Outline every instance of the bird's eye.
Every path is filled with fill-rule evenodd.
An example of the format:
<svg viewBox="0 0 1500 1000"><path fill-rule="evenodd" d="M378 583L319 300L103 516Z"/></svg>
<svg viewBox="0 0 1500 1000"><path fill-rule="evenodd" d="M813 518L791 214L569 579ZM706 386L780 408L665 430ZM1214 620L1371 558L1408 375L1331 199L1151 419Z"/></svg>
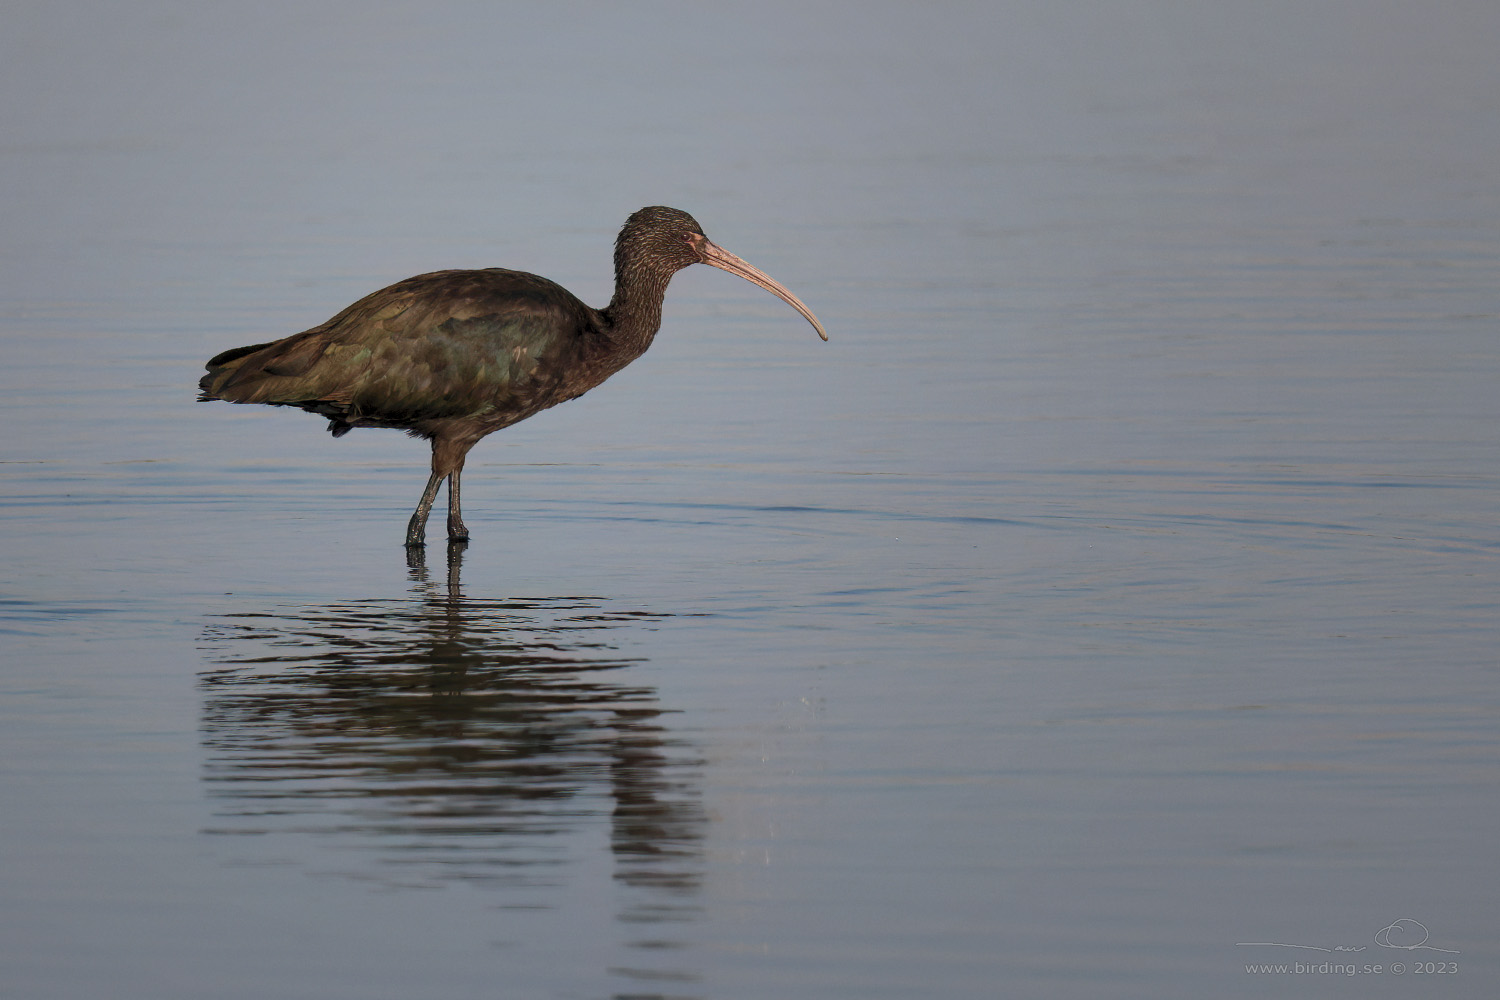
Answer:
<svg viewBox="0 0 1500 1000"><path fill-rule="evenodd" d="M693 244L695 240L696 234L688 233L684 233L681 237L682 241L687 244Z"/></svg>

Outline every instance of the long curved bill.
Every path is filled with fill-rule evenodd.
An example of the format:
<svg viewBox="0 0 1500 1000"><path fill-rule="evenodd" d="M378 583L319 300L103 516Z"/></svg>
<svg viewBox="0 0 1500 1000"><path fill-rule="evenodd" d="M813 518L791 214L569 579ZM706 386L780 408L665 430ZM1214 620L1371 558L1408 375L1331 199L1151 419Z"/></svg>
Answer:
<svg viewBox="0 0 1500 1000"><path fill-rule="evenodd" d="M737 256L719 247L705 238L699 248L703 262L739 276L772 293L793 307L810 322L822 340L827 341L828 337L822 325L808 307L783 285Z"/></svg>

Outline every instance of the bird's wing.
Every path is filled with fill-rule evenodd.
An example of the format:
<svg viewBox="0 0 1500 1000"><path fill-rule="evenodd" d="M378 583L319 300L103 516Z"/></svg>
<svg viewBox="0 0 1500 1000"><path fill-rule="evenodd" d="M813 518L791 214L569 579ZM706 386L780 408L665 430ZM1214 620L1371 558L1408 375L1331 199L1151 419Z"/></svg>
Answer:
<svg viewBox="0 0 1500 1000"><path fill-rule="evenodd" d="M490 270L436 272L411 278L361 299L321 326L278 342L227 352L212 360L202 384L206 398L300 406L338 413L346 420L366 419L392 423L480 415L501 406L527 407L594 324L594 312L553 282L521 272Z"/></svg>

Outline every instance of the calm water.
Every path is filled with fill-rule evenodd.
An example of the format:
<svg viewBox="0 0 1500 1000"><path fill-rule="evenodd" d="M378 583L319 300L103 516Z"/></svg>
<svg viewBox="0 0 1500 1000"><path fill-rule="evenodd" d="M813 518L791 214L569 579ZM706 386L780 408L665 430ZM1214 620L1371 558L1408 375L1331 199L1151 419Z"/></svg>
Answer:
<svg viewBox="0 0 1500 1000"><path fill-rule="evenodd" d="M1129 3L1102 5L548 5L27 5L0 32L1 531L5 569L0 596L0 993L19 998L524 998L1492 996L1496 985L1500 431L1497 265L1500 261L1500 9L1491 4ZM377 430L334 441L306 414L193 403L196 375L212 353L307 328L380 285L433 267L518 265L607 301L610 241L626 213L655 202L691 210L716 240L789 284L829 327L829 345L770 295L706 267L679 274L653 351L595 393L486 440L471 456L465 494L472 546L409 566L399 541L425 475L425 445Z"/></svg>

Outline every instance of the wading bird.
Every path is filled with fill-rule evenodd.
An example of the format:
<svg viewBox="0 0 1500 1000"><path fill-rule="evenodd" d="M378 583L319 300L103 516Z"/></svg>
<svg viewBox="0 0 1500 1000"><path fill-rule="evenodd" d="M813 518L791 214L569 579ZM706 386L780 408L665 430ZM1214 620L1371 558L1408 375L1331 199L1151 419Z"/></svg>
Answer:
<svg viewBox="0 0 1500 1000"><path fill-rule="evenodd" d="M740 276L780 297L805 317L825 342L828 335L812 312L786 288L750 264L710 242L692 216L670 207L647 207L629 216L615 245L615 291L608 307L593 310L555 282L532 274L498 268L439 271L412 277L366 296L321 325L278 341L228 350L211 359L199 384L201 400L293 406L327 417L335 438L357 427L395 427L432 443L431 476L407 527L406 546L423 546L427 518L443 480L448 480L448 538L455 542L469 538L460 512L460 476L468 451L484 436L590 390L645 352L659 329L665 290L675 271L702 262Z"/></svg>

